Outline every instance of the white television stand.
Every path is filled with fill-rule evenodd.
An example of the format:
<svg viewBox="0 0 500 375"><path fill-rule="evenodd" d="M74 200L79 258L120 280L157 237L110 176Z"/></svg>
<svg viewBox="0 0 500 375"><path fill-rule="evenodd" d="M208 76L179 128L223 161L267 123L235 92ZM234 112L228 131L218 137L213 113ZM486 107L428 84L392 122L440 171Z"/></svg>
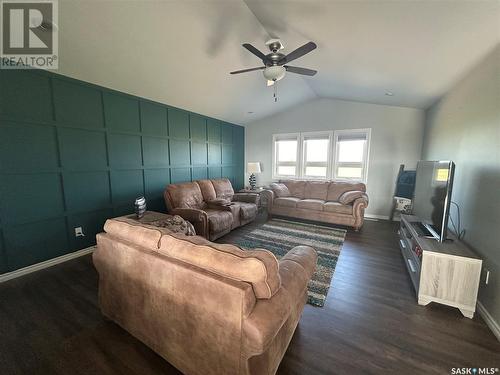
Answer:
<svg viewBox="0 0 500 375"><path fill-rule="evenodd" d="M477 296L481 272L482 261L477 255L451 235L447 236L450 240L441 243L434 239L420 236L412 223L417 223L421 221L418 217L410 215L401 215L400 228L398 232L400 249L417 295L419 305L426 305L431 302L435 302L458 308L465 317L473 318L476 308Z"/></svg>

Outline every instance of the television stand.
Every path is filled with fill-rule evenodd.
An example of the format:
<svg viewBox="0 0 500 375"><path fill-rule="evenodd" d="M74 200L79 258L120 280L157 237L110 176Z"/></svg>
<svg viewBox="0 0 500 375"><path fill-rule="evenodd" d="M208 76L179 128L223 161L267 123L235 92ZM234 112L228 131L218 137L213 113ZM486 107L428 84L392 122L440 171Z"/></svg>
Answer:
<svg viewBox="0 0 500 375"><path fill-rule="evenodd" d="M399 246L418 299L418 303L425 306L431 302L435 302L458 308L465 317L473 318L475 311L482 264L482 260L473 252L453 236L449 236L453 241L440 242L432 238L427 238L417 229L422 222L417 216L409 215L401 215L399 234Z"/></svg>

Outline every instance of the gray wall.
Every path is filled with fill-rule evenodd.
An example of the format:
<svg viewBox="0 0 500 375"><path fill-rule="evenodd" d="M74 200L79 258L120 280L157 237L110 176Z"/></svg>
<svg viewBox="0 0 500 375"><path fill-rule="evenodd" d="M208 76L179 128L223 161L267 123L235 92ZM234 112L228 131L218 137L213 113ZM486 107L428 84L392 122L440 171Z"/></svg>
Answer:
<svg viewBox="0 0 500 375"><path fill-rule="evenodd" d="M491 271L489 285L485 285L482 278L479 299L496 321L500 323L500 161L500 45L489 55L437 103L428 110L423 151L423 159L450 159L456 162L456 171L452 199L461 206L462 227L466 229L465 241L473 247L483 258L483 265ZM456 211L452 207L452 215L456 218Z"/></svg>
<svg viewBox="0 0 500 375"><path fill-rule="evenodd" d="M424 111L412 108L398 107L328 99L316 99L286 111L246 125L246 161L258 161L262 163L263 173L257 176L257 184L268 184L272 179L272 135L280 133L349 129L362 128L372 128L367 188L370 199L367 215L388 216L390 211L392 195L394 191L395 181L400 163L406 164L408 168L414 168L421 155L421 151L424 123Z"/></svg>

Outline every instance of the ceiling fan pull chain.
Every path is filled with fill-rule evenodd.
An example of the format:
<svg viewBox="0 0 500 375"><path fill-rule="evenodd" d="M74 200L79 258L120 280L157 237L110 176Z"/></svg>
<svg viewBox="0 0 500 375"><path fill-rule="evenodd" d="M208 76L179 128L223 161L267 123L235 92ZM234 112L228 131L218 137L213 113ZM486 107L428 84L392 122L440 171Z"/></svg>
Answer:
<svg viewBox="0 0 500 375"><path fill-rule="evenodd" d="M273 87L274 85L274 91L273 98L274 96L274 101L277 102L277 87L278 83L279 82L275 81Z"/></svg>

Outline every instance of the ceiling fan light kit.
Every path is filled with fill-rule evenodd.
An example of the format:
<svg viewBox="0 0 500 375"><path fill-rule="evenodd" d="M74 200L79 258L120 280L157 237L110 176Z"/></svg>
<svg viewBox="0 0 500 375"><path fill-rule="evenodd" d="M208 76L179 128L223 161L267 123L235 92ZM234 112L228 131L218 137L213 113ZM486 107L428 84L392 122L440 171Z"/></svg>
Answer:
<svg viewBox="0 0 500 375"><path fill-rule="evenodd" d="M246 43L242 45L245 48L250 52L261 59L264 66L260 67L246 69L230 72L230 74L239 74L259 70L263 70L263 74L267 81L267 86L274 86L274 100L277 101L277 87L276 82L282 79L287 72L309 76L314 76L317 72L316 70L286 65L284 65L314 50L318 46L313 42L309 42L298 48L287 55L277 51L285 48L279 39L271 39L266 42L266 44L271 52L266 55L250 44Z"/></svg>
<svg viewBox="0 0 500 375"><path fill-rule="evenodd" d="M268 80L273 81L278 81L284 78L286 70L285 67L277 65L273 65L273 66L266 67L263 72L264 77Z"/></svg>

